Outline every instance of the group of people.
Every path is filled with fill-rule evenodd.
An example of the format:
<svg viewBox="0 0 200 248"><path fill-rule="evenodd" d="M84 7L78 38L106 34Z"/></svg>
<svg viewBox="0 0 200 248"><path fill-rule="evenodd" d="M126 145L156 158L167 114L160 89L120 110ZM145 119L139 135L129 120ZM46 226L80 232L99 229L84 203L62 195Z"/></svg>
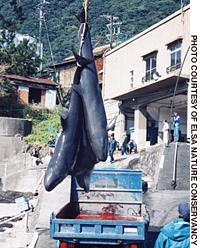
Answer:
<svg viewBox="0 0 200 248"><path fill-rule="evenodd" d="M179 137L180 123L181 118L180 117L175 111L173 115L172 113L171 120L173 124L174 130L174 139L173 143L175 143L179 141ZM163 120L163 130L162 128L163 136L163 141L166 147L168 146L169 140L169 132L168 134L169 129L169 125L167 121L168 120Z"/></svg>
<svg viewBox="0 0 200 248"><path fill-rule="evenodd" d="M133 150L135 154L137 151L137 147L136 143L132 138L128 143L127 140L128 140L127 133L125 130L122 137L121 150L121 155L127 154L131 154L131 153ZM118 151L120 145L118 141L115 140L114 135L115 134L111 134L109 137L109 150L110 162L113 163L114 159L113 155L116 150Z"/></svg>

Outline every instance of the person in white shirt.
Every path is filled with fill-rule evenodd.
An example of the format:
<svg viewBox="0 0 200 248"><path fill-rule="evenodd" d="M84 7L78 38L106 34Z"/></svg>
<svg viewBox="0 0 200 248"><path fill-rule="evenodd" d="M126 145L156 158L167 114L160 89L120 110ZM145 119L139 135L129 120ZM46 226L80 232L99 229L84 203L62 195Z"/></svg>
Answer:
<svg viewBox="0 0 200 248"><path fill-rule="evenodd" d="M168 145L168 137L169 125L167 121L168 120L163 120L163 130L162 128L163 136L163 141L166 148Z"/></svg>

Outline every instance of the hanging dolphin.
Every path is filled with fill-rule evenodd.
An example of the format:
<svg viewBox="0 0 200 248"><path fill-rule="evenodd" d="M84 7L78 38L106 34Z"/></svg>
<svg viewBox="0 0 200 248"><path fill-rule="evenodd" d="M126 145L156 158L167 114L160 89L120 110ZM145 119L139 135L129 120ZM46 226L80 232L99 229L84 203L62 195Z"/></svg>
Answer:
<svg viewBox="0 0 200 248"><path fill-rule="evenodd" d="M63 130L56 146L55 151L47 169L44 180L44 185L46 190L49 191L53 190L68 174L68 172L74 165L76 161L78 151L80 147L80 141L82 133L82 129L81 128L83 120L83 112L81 99L79 95L73 90L72 91L70 102L69 110L64 111L57 109L58 114L61 116L61 122ZM80 76L82 71L82 67L77 67L77 69L74 78L74 85L78 84L80 80ZM92 59L82 59L82 65L83 67L94 60Z"/></svg>
<svg viewBox="0 0 200 248"><path fill-rule="evenodd" d="M81 79L78 85L73 84L72 86L75 91L81 96L83 104L84 116L87 134L91 147L95 155L100 161L104 161L107 159L108 147L108 136L107 131L113 127L115 123L117 117L114 117L114 122L113 120L111 126L107 125L107 120L100 89L99 87L98 78L95 62L93 62L87 66L83 68L81 75ZM75 57L78 65L82 66L80 61L84 58L93 59L93 54L89 29L87 23L83 24L85 15L84 14L84 7L83 10L79 16L76 16L82 24L81 25L79 31L79 44L81 48L81 57L73 51Z"/></svg>
<svg viewBox="0 0 200 248"><path fill-rule="evenodd" d="M76 162L72 170L69 171L69 174L74 176L76 179L80 187L84 188L85 192L89 192L90 179L94 168L95 164L99 162L94 153L91 147L87 137L87 133L86 132L84 123L83 122L82 134L80 146L80 150L79 150Z"/></svg>

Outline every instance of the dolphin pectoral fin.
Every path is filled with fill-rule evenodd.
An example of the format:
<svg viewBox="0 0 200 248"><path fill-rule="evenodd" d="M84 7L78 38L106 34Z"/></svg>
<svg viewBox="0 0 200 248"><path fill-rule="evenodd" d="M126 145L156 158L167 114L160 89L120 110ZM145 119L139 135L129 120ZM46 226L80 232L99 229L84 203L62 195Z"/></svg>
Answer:
<svg viewBox="0 0 200 248"><path fill-rule="evenodd" d="M81 97L82 95L82 93L80 85L78 85L72 84L72 86L73 90L79 94Z"/></svg>
<svg viewBox="0 0 200 248"><path fill-rule="evenodd" d="M118 115L117 115L115 116L114 116L110 122L109 121L109 125L108 123L106 129L108 131L112 129L113 129L113 128L115 125Z"/></svg>
<svg viewBox="0 0 200 248"><path fill-rule="evenodd" d="M81 56L77 54L73 48L73 47L72 45L72 50L75 57L76 61L78 65L78 66L82 67L86 67L87 65L92 63L94 60L95 59L88 59Z"/></svg>
<svg viewBox="0 0 200 248"><path fill-rule="evenodd" d="M65 120L67 117L69 112L66 110L65 111L60 109L57 107L56 106L56 110L59 116L63 118Z"/></svg>
<svg viewBox="0 0 200 248"><path fill-rule="evenodd" d="M90 190L90 182L92 174L94 168L93 168L90 170L86 171L83 175L75 176L77 182L81 188L83 188L86 193L88 193Z"/></svg>
<svg viewBox="0 0 200 248"><path fill-rule="evenodd" d="M85 10L83 6L81 13L79 15L75 15L77 19L78 19L80 23L85 23Z"/></svg>

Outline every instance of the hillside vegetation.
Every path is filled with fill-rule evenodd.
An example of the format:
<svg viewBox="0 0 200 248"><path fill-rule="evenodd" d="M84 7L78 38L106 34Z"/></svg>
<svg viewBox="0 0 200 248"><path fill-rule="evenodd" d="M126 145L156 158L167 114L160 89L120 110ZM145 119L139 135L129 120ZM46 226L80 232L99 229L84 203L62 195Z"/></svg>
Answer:
<svg viewBox="0 0 200 248"><path fill-rule="evenodd" d="M121 28L121 32L133 35L135 35L173 13L181 8L181 0L134 0L90 0L89 11L89 22L93 44L102 37L101 45L108 43L108 40L106 36L109 32L106 26L109 22L104 18L100 17L100 15L112 15L118 17L120 22L122 22ZM79 27L79 23L75 16L80 13L83 1L81 0L48 0L51 4L46 9L51 13L46 18L46 30L45 25L43 21L42 30L42 41L44 44L44 53L45 65L52 65L47 33L48 34L55 63L61 62L65 58L72 55L71 48L72 44L77 50L77 35ZM19 33L24 34L28 34L34 37L38 37L39 33L39 11L33 7L41 2L38 0L17 0L18 6L21 6L26 19L23 23L18 25ZM5 5L2 9L4 15L7 17L13 18L12 11L9 4L10 1L0 0L0 5ZM183 1L185 5L189 4L189 0Z"/></svg>

